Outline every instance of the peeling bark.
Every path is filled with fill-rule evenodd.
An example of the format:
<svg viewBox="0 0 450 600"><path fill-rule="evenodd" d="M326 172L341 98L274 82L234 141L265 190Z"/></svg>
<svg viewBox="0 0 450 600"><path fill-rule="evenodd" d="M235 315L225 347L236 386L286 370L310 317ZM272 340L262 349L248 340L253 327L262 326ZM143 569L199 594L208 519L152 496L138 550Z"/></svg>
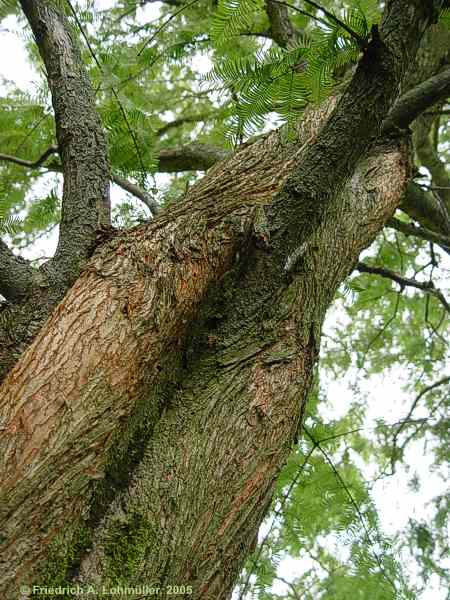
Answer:
<svg viewBox="0 0 450 600"><path fill-rule="evenodd" d="M283 307L281 313L267 313L267 283L263 286L267 249L261 208L281 186L305 149L305 143L292 152L275 134L243 150L192 188L190 199L152 224L120 235L101 248L0 388L1 407L7 429L2 432L2 517L6 520L2 570L6 590L35 571L46 554L46 547L68 517L86 514L93 482L105 475L111 488L134 466L126 460L137 439L120 426L133 410L145 416L144 438L148 440L154 477L146 484L167 487L167 460L177 462L194 428L206 427L206 415L215 414L204 442L204 455L216 448L227 419L242 419L233 444L239 452L227 468L254 468L250 448L241 443L241 435L256 447L266 448L271 459L257 467L257 479L241 482L247 491L229 485L236 495L224 498L223 539L228 538L234 521L242 519L241 509L270 500L270 484L287 454L299 424L317 352L322 318L339 282L350 271L362 247L366 246L395 208L407 179L404 151L382 154L356 173L348 192L350 200L339 199L329 210L304 254L278 288L275 305ZM333 101L325 110L312 113L300 131L307 145L332 107ZM93 499L98 514L88 517L94 531L104 514L117 526L117 512ZM101 567L97 553L83 561L86 581ZM218 285L229 307L222 307L219 298L207 301ZM252 427L263 425L263 440L251 439ZM365 191L367 208L360 202L366 186L381 188L377 193ZM176 445L166 443L175 436L174 427L184 431ZM251 521L255 528L265 512L257 509ZM205 491L205 499L218 492L218 481ZM382 179L387 171L398 183L398 189ZM43 489L38 505L29 489ZM213 411L229 396L221 417ZM182 465L192 471L196 454ZM217 585L212 574L210 586L217 598ZM188 335L195 321L201 333ZM275 411L275 390L282 404ZM160 465L162 481L156 477L156 463ZM238 502L239 493L252 500ZM137 474L138 486L147 479ZM222 460L220 452L209 460ZM191 515L193 527L199 515ZM246 292L237 293L240 284Z"/></svg>
<svg viewBox="0 0 450 600"><path fill-rule="evenodd" d="M238 270L223 289L227 305L214 330L204 339L195 336L188 349L194 348L186 373L155 428L144 455L127 489L119 493L92 534L93 548L87 552L77 572L76 581L107 585L133 580L154 581L163 588L177 581L193 587L195 598L229 599L233 584L269 503L275 479L298 433L318 351L321 327L326 310L340 282L353 269L355 257L368 245L398 204L410 171L401 150L387 148L360 165L352 181L326 215L298 264L274 298L261 297L259 282L263 281L264 275L253 262L244 276ZM132 560L125 564L119 557L130 556L132 546ZM395 173L395 184L385 176Z"/></svg>

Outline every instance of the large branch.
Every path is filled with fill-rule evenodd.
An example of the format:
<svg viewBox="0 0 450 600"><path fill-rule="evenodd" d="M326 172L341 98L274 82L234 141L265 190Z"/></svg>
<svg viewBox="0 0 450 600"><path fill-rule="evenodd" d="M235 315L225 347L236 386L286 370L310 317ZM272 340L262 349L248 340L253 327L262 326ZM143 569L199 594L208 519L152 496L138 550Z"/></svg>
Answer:
<svg viewBox="0 0 450 600"><path fill-rule="evenodd" d="M72 281L77 277L80 265L90 254L95 246L97 231L110 223L109 182L109 170L105 137L95 105L93 92L73 34L66 18L55 3L42 0L21 0L20 4L33 32L41 56L44 62L55 115L56 131L63 169L64 181L59 242L53 262L63 280Z"/></svg>
<svg viewBox="0 0 450 600"><path fill-rule="evenodd" d="M270 24L269 35L280 47L285 48L296 43L298 37L298 33L295 29L289 17L288 10L286 6L270 0L266 0L266 10Z"/></svg>
<svg viewBox="0 0 450 600"><path fill-rule="evenodd" d="M450 94L450 67L448 67L402 95L396 103L383 123L382 131L387 132L395 128L406 129L410 123L429 108L439 102L446 99Z"/></svg>
<svg viewBox="0 0 450 600"><path fill-rule="evenodd" d="M14 303L19 301L24 298L33 282L36 278L37 274L32 268L29 263L20 257L15 256L8 246L0 239L0 293L9 301Z"/></svg>
<svg viewBox="0 0 450 600"><path fill-rule="evenodd" d="M302 258L301 269L296 269L272 295L267 294L268 274L257 267L248 252L253 245L249 239L243 266L238 261L220 289L219 296L224 298L211 317L211 306L205 310L204 319L215 322L213 331L200 332L186 350L185 376L181 381L172 404L152 432L142 457L126 487L122 485L113 501L105 506L103 493L99 489L96 517L91 520L93 546L85 554L75 577L85 584L110 585L112 571L122 573L119 561L111 559L110 539L117 539L113 532L147 531L132 567L132 577L139 579L143 574L162 583L179 578L193 586L194 597L209 600L223 600L230 597L232 586L270 501L275 478L290 449L290 442L296 437L311 379L323 315L339 284L352 268L354 259L372 240L399 200L408 175L403 152L385 148L382 152L359 164L354 177L342 195L330 205ZM214 174L215 181L204 181L203 191L209 190L211 204L233 203L239 195L244 202L267 202L273 188L278 182L277 145L254 146L244 157L239 171L235 161L225 162ZM107 482L113 481L116 473L128 473L130 449L143 434L137 426L130 445L129 439L115 447L114 457L123 457L120 467L116 464ZM248 165L259 162L255 179L264 175L264 185L249 186ZM126 548L137 545L130 534L120 540L118 556L127 554ZM158 544L158 553L152 552L158 539L168 540L172 532L176 532L176 553L170 542ZM239 224L244 206L224 221ZM209 231L214 228L218 213L206 216ZM269 254L262 229L260 236L261 253ZM144 406L154 405L158 397L150 391ZM268 174L265 150L275 163Z"/></svg>
<svg viewBox="0 0 450 600"><path fill-rule="evenodd" d="M418 0L392 0L387 2L379 31L375 26L372 30L372 38L361 59L350 83L341 97L335 110L324 126L316 143L309 146L301 164L287 182L282 192L268 209L268 216L272 236L271 245L278 258L278 268L284 269L287 254L292 256L298 246L306 241L312 231L317 227L330 200L337 194L353 172L357 162L380 132L382 124L397 97L398 91L408 66L414 59L422 35L436 17L436 10L443 6L443 1L425 4ZM350 136L342 132L351 132Z"/></svg>
<svg viewBox="0 0 450 600"><path fill-rule="evenodd" d="M159 154L159 162L158 171L167 173L184 171L189 170L206 170L216 163L230 155L230 152L221 148L207 144L194 143L177 148L161 150Z"/></svg>

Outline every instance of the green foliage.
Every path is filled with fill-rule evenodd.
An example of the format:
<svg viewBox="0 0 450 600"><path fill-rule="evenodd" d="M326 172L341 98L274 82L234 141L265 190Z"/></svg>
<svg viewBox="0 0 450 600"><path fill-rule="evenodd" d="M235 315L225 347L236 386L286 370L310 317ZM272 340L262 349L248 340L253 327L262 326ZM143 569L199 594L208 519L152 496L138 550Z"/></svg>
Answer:
<svg viewBox="0 0 450 600"><path fill-rule="evenodd" d="M0 21L9 16L17 13L19 9L19 5L17 0L0 0Z"/></svg>
<svg viewBox="0 0 450 600"><path fill-rule="evenodd" d="M262 15L264 8L263 2L259 0L219 0L212 22L211 32L211 36L214 43L219 46L228 42L232 38L239 35L241 32L250 31L253 24L257 23L258 19L261 20Z"/></svg>
<svg viewBox="0 0 450 600"><path fill-rule="evenodd" d="M450 8L446 8L441 11L441 13L439 17L439 23L450 29Z"/></svg>
<svg viewBox="0 0 450 600"><path fill-rule="evenodd" d="M230 89L234 103L234 114L231 118L227 134L234 145L260 130L269 114L274 113L290 126L296 121L306 105L321 102L332 91L336 72L357 61L361 49L359 40L368 40L371 23L358 5L351 10L346 10L339 21L319 19L321 27L313 28L298 39L295 45L286 49L272 46L268 48L263 46L249 56L231 52L216 52L215 66L205 78L205 82L211 82L221 89ZM259 16L263 8L252 0L225 0L220 2L213 21L212 38L219 50L226 43L230 44L242 33L248 31L252 24L262 20Z"/></svg>
<svg viewBox="0 0 450 600"><path fill-rule="evenodd" d="M0 235L4 234L8 234L12 236L13 234L17 233L20 227L20 222L17 217L9 216L4 216L4 217L0 215Z"/></svg>

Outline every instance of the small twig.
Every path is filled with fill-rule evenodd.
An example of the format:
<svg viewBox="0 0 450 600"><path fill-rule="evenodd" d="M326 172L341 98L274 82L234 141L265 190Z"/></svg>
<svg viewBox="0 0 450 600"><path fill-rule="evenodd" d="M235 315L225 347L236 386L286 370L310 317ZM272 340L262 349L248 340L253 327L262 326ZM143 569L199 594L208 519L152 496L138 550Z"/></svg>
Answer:
<svg viewBox="0 0 450 600"><path fill-rule="evenodd" d="M433 281L423 282L419 282L414 279L406 278L390 270L380 267L373 267L361 262L359 262L356 267L359 272L378 275L382 277L390 279L396 282L400 286L400 290L403 291L407 287L414 287L434 296L439 300L446 310L446 311L450 313L450 306L441 291L435 287Z"/></svg>
<svg viewBox="0 0 450 600"><path fill-rule="evenodd" d="M168 130L181 126L187 123L197 123L201 121L205 121L210 115L200 114L196 115L180 117L166 123L156 130L155 134L158 138L167 133Z"/></svg>
<svg viewBox="0 0 450 600"><path fill-rule="evenodd" d="M393 313L389 318L377 332L370 341L365 349L364 354L359 364L359 368L363 367L366 359L367 355L376 341L379 339L388 328L395 319L397 315L401 297L401 293L397 292L396 295L396 302Z"/></svg>
<svg viewBox="0 0 450 600"><path fill-rule="evenodd" d="M123 189L141 200L150 210L153 216L157 214L160 208L154 199L150 197L150 195L135 184L112 173L110 176L111 181L115 183ZM57 146L52 146L48 149L47 149L41 157L35 161L31 161L5 154L0 154L0 161L10 162L26 168L40 168L44 166L43 164L50 155L58 151ZM50 171L55 172L62 172L61 164L53 163L45 167Z"/></svg>
<svg viewBox="0 0 450 600"><path fill-rule="evenodd" d="M272 0L273 3L279 5L284 6L293 10L299 14L306 16L314 20L327 26L329 26L328 22L306 11L300 9L293 5L288 3L281 0Z"/></svg>
<svg viewBox="0 0 450 600"><path fill-rule="evenodd" d="M253 559L253 568L256 568L258 562L261 555L263 546L267 541L273 529L276 519L281 513L292 491L297 483L300 476L314 451L317 447L317 443L313 443L312 447L305 457L303 462L298 469L297 472L291 482L288 489L281 499L279 508L274 513L271 525L269 529L258 546L258 552ZM242 600L247 592L252 572L249 570L243 588L240 592L238 600Z"/></svg>
<svg viewBox="0 0 450 600"><path fill-rule="evenodd" d="M47 159L51 155L58 152L57 146L50 146L37 160L33 161L26 160L21 158L6 154L0 154L0 161L4 161L13 163L22 166L29 168L39 168Z"/></svg>
<svg viewBox="0 0 450 600"><path fill-rule="evenodd" d="M449 115L450 113L450 109L443 109L445 110L435 111L428 111L424 112L424 115L435 115L433 116L442 115Z"/></svg>
<svg viewBox="0 0 450 600"><path fill-rule="evenodd" d="M413 436L428 419L420 419L420 424L415 430L412 435L408 436L401 448L398 448L397 441L400 434L407 424L416 422L410 418L411 417L418 403L423 396L429 392L440 386L450 382L450 376L445 376L439 380L423 388L413 401L405 418L401 420L399 425L393 436L392 443L391 468L391 472L395 473L395 464L397 460L397 450L403 450L404 448Z"/></svg>
<svg viewBox="0 0 450 600"><path fill-rule="evenodd" d="M154 217L160 210L160 208L156 201L147 193L135 184L116 175L112 174L111 176L111 180L123 189L138 198L148 207Z"/></svg>
<svg viewBox="0 0 450 600"><path fill-rule="evenodd" d="M381 559L375 549L364 517L358 504L352 494L348 486L342 477L328 454L315 439L306 427L302 426L305 433L312 443L316 445L318 449L322 454L336 478L344 490L356 512L359 520L363 528L366 539L368 543L372 548L372 551L381 572L389 583L390 583L395 592L396 589L395 584L385 571Z"/></svg>
<svg viewBox="0 0 450 600"><path fill-rule="evenodd" d="M169 22L173 20L176 16L200 0L192 0L190 2L180 8L171 15L169 17L159 28L157 28L153 35L148 39L146 40L137 54L137 56L140 56L144 50L156 37L165 27Z"/></svg>
<svg viewBox="0 0 450 600"><path fill-rule="evenodd" d="M450 186L439 186L435 185L419 184L420 186L421 187L426 190L450 190Z"/></svg>
<svg viewBox="0 0 450 600"><path fill-rule="evenodd" d="M280 576L275 576L275 579L280 581L289 587L292 593L292 594L296 600L301 600L300 594L299 593L295 587L293 583L290 582L284 578Z"/></svg>
<svg viewBox="0 0 450 600"><path fill-rule="evenodd" d="M38 120L30 129L22 140L14 150L15 154L19 152L29 139L46 119L50 117L50 113L46 113L48 114L45 114L40 118Z"/></svg>
<svg viewBox="0 0 450 600"><path fill-rule="evenodd" d="M426 228L417 226L413 224L403 222L396 218L392 218L387 221L387 226L401 232L405 235L409 235L433 242L450 249L450 237L445 236Z"/></svg>
<svg viewBox="0 0 450 600"><path fill-rule="evenodd" d="M317 443L320 444L340 438L349 435L363 431L372 431L377 429L377 427L359 427L354 429L334 434L318 440ZM403 425L407 423L417 423L418 419L412 419L406 418L406 420L402 420L394 423L382 423L386 427L398 427L399 425ZM421 418L420 421L424 421Z"/></svg>
<svg viewBox="0 0 450 600"><path fill-rule="evenodd" d="M302 0L306 3L320 11L330 20L338 25L357 41L360 48L365 48L367 45L367 40L359 35L332 13L327 10L312 0ZM283 5L302 14L310 17L328 26L329 23L316 16L301 10L291 4L278 0L272 0L274 3Z"/></svg>
<svg viewBox="0 0 450 600"><path fill-rule="evenodd" d="M423 396L434 389L446 383L450 382L450 376L445 376L439 380L423 388L419 394L415 398L405 418L401 422L396 432L395 431L394 439L396 439L401 432L409 421L418 403Z"/></svg>

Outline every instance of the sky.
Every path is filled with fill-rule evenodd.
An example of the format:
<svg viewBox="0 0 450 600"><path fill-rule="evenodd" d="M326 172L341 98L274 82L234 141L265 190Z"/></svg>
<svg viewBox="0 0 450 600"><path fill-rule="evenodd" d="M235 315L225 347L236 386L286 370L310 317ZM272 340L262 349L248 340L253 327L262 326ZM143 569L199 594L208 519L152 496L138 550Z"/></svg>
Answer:
<svg viewBox="0 0 450 600"><path fill-rule="evenodd" d="M430 499L446 491L446 482L437 474L431 470L432 457L427 453L423 443L414 443L409 446L406 455L406 462L422 474L426 473L426 486L422 486L419 493L412 492L408 485L411 474L401 467L396 476L379 480L373 488L372 496L380 513L382 527L385 533L393 535L407 524L410 517L420 520L430 513ZM378 418L390 423L396 423L407 415L411 399L398 388L402 373L390 373L384 376L378 376L358 381L362 392L367 395L369 409L365 424L368 428L373 427ZM15 18L7 18L0 26L0 56L8 58L0 62L0 76L15 82L17 86L25 90L32 88L36 75L28 64L21 37ZM326 382L328 403L322 409L322 414L330 419L337 418L345 413L354 398L354 393L351 388L352 380L359 375L351 371L342 380ZM50 256L56 247L57 239L57 230L48 239L41 241L34 247L22 254L28 259L40 256ZM279 575L288 580L292 580L300 570L307 568L308 564L288 559L280 563ZM421 600L445 600L446 591L435 588L435 582L431 581L428 591L421 596ZM139 11L139 18L144 21L155 18L159 9L159 3L151 3L144 9ZM114 4L114 0L96 0L96 9L106 9ZM325 326L325 331L332 329L335 324L335 316L331 311ZM123 196L123 192L113 187L112 194L113 202L118 202ZM274 587L274 591L280 593L287 590L286 585L279 582ZM157 178L157 185L163 185L167 180L167 176ZM420 406L415 414L415 418L422 417ZM205 64L198 64L199 68L207 69Z"/></svg>

